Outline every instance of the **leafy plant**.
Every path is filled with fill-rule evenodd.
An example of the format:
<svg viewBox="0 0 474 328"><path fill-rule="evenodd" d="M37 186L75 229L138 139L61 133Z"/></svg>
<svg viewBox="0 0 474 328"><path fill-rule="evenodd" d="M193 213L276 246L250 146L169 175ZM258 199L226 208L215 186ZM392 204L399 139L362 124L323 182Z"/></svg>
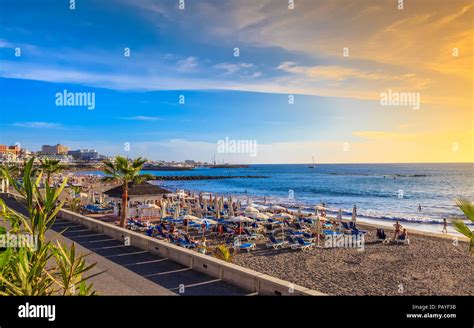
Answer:
<svg viewBox="0 0 474 328"><path fill-rule="evenodd" d="M218 245L214 250L213 256L217 258L227 262L232 262L233 260L233 256L230 249L224 244L220 244L222 245Z"/></svg>
<svg viewBox="0 0 474 328"><path fill-rule="evenodd" d="M71 210L78 213L82 205L82 201L81 201L80 197L78 197L82 191L82 187L80 186L71 186L71 200L69 204L70 211Z"/></svg>
<svg viewBox="0 0 474 328"><path fill-rule="evenodd" d="M77 256L74 242L70 249L58 242L54 244L46 240L45 234L52 225L64 202L59 202L59 196L67 182L63 182L59 188L51 188L47 182L43 194L39 189L39 183L43 174L43 170L33 171L34 157L24 166L23 181L21 185L16 184L7 167L1 167L0 169L14 187L18 194L22 196L24 205L28 212L28 218L7 207L4 201L0 198L0 217L9 222L11 227L9 234L33 236L35 243L27 243L18 247L7 247L4 251L0 250L0 295L34 296L45 295L94 295L92 285L85 282L93 276L84 277L82 276L96 264L85 265L84 255Z"/></svg>
<svg viewBox="0 0 474 328"><path fill-rule="evenodd" d="M49 184L51 183L50 179L52 174L59 172L61 170L60 161L46 158L39 161L41 162L40 168L42 171L46 173L46 180Z"/></svg>
<svg viewBox="0 0 474 328"><path fill-rule="evenodd" d="M461 218L456 218L452 220L455 230L459 232L465 236L470 239L469 246L469 252L471 255L474 254L474 232L470 230L468 226L464 222ZM474 223L474 204L470 201L464 198L456 199L456 203L459 208L464 214L467 218L469 220Z"/></svg>

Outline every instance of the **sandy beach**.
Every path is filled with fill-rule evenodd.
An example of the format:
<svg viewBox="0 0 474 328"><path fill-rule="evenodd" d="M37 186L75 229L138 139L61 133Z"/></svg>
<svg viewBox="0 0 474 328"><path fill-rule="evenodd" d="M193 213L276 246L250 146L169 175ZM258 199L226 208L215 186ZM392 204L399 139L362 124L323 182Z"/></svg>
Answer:
<svg viewBox="0 0 474 328"><path fill-rule="evenodd" d="M384 244L376 241L376 227L359 223L358 226L369 231L365 236L364 251L353 248L315 248L305 251L266 248L267 238L251 242L257 243L257 249L251 252L242 252L235 255L233 260L235 264L261 272L306 287L331 295L474 295L474 284L472 278L474 259L468 255L468 244L461 240L456 247L448 236L433 236L421 233L410 233L410 245L394 244ZM112 185L105 185L101 182L95 181L90 190L100 192L109 189ZM86 214L93 217L110 222L114 221L110 215L102 215ZM209 246L216 246L224 242L208 238ZM392 236L391 229L384 228L388 236ZM324 240L319 244L324 245Z"/></svg>
<svg viewBox="0 0 474 328"><path fill-rule="evenodd" d="M474 285L472 276L474 259L467 254L468 245L464 242L459 242L458 246L454 246L451 240L438 237L415 235L410 235L410 245L384 244L375 241L375 229L371 227L363 227L370 231L370 235L366 236L364 251L360 251L355 248L318 248L306 252L287 250L275 250L266 248L264 244L258 245L256 252L238 254L234 260L236 264L332 295L474 295Z"/></svg>

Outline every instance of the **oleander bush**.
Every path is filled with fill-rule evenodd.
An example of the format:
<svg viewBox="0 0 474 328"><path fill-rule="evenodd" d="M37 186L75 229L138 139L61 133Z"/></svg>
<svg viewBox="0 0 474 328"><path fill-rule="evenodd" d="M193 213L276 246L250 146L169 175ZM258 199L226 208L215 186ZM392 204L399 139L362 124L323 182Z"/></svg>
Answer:
<svg viewBox="0 0 474 328"><path fill-rule="evenodd" d="M28 213L27 218L7 206L4 201L0 198L0 217L7 225L0 232L6 241L6 235L19 237L30 236L34 242L26 243L12 248L10 244L0 250L0 295L29 296L66 295L94 295L93 285L88 283L89 279L97 274L85 276L96 264L86 264L85 255L76 253L75 242L69 247L57 241L47 240L45 234L52 226L59 211L65 202L59 202L59 196L67 183L67 179L57 188L50 187L48 176L44 190L40 191L39 186L45 168L33 169L34 157L24 165L22 180L19 184L7 167L0 167L1 174L8 179L19 195L23 196L23 203Z"/></svg>

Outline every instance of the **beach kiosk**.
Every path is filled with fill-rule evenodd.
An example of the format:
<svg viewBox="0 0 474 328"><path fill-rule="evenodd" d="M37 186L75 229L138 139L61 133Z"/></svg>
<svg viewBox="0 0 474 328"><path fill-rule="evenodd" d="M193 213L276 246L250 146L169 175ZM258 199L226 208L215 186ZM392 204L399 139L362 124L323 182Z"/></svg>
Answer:
<svg viewBox="0 0 474 328"><path fill-rule="evenodd" d="M145 182L146 183L134 184L129 184L128 189L128 203L127 218L135 218L148 211L155 209L159 214L160 212L154 205L160 202L163 198L163 196L171 194L171 192L158 186ZM122 186L118 186L103 192L114 204L114 215L118 216L120 212L120 205L122 201Z"/></svg>

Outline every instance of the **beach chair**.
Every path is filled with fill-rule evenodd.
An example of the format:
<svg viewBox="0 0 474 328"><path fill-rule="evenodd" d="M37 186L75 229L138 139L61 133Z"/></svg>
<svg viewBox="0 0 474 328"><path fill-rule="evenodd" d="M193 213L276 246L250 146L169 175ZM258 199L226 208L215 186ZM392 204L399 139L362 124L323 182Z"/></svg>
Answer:
<svg viewBox="0 0 474 328"><path fill-rule="evenodd" d="M193 243L188 241L183 238L180 238L177 243L177 245L181 246L187 249L189 249L197 247L197 244Z"/></svg>
<svg viewBox="0 0 474 328"><path fill-rule="evenodd" d="M284 248L286 244L286 242L284 241L279 241L273 236L269 236L269 240L270 242L266 244L267 248L274 248L272 249Z"/></svg>
<svg viewBox="0 0 474 328"><path fill-rule="evenodd" d="M324 235L328 235L335 236L340 235L343 233L339 231L337 231L326 229L324 231L323 229L323 233Z"/></svg>
<svg viewBox="0 0 474 328"><path fill-rule="evenodd" d="M306 241L299 237L297 237L296 240L298 244L297 245L295 248L295 249L299 249L303 251L308 250L314 246L314 243Z"/></svg>
<svg viewBox="0 0 474 328"><path fill-rule="evenodd" d="M301 231L305 231L308 229L299 223L297 221L294 225L296 229L296 230Z"/></svg>
<svg viewBox="0 0 474 328"><path fill-rule="evenodd" d="M378 242L382 242L383 244L387 244L391 242L391 238L388 237L385 233L384 229L377 229L376 234L376 241Z"/></svg>
<svg viewBox="0 0 474 328"><path fill-rule="evenodd" d="M255 232L251 232L247 229L244 229L245 236L243 236L249 240L257 240L264 237L262 236L264 235Z"/></svg>
<svg viewBox="0 0 474 328"><path fill-rule="evenodd" d="M409 245L410 243L409 238L407 237L400 236L395 240L397 244L401 243L405 245Z"/></svg>
<svg viewBox="0 0 474 328"><path fill-rule="evenodd" d="M368 230L362 230L355 227L353 228L352 229L352 233L353 235L362 234L367 234L368 232Z"/></svg>
<svg viewBox="0 0 474 328"><path fill-rule="evenodd" d="M304 235L305 232L304 231L292 230L288 230L288 233L292 236L296 237L300 237Z"/></svg>
<svg viewBox="0 0 474 328"><path fill-rule="evenodd" d="M305 241L312 242L314 242L315 239L317 239L310 234L311 233L303 233L303 237Z"/></svg>
<svg viewBox="0 0 474 328"><path fill-rule="evenodd" d="M256 249L256 245L252 243L245 243L243 244L239 244L241 245L237 246L237 249L241 251L246 250L247 252L251 252L249 251Z"/></svg>
<svg viewBox="0 0 474 328"><path fill-rule="evenodd" d="M297 238L287 235L286 238L287 243L286 243L285 247L288 247L292 249L297 249L299 246L299 244L296 239Z"/></svg>

